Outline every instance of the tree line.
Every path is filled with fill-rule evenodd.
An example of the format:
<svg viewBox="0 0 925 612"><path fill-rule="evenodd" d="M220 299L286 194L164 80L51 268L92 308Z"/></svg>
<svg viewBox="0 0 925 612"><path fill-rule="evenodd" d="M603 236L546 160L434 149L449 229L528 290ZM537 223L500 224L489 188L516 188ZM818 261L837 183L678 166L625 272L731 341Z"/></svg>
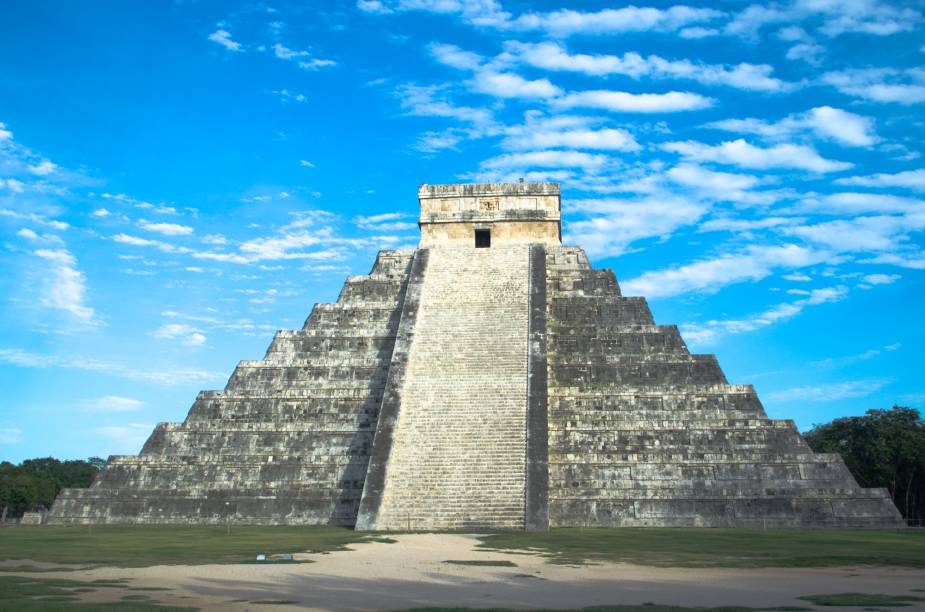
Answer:
<svg viewBox="0 0 925 612"><path fill-rule="evenodd" d="M85 488L90 486L98 472L105 466L106 460L96 457L92 457L85 460L73 460L63 461L48 457L25 460L18 465L5 461L0 464L0 514L3 518L18 517L24 512L49 509L62 488Z"/></svg>
<svg viewBox="0 0 925 612"><path fill-rule="evenodd" d="M921 524L925 521L925 425L918 409L895 406L888 410L868 410L864 416L838 418L829 423L815 426L803 435L814 452L840 454L861 487L887 487L896 506L905 518Z"/></svg>

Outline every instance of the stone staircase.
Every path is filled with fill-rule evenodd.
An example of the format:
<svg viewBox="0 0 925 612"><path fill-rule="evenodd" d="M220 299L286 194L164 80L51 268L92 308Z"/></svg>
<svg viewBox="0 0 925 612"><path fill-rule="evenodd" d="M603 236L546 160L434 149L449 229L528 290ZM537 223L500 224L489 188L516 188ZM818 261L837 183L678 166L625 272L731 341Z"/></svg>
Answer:
<svg viewBox="0 0 925 612"><path fill-rule="evenodd" d="M809 526L898 527L903 522L884 489L860 489L838 455L813 454L791 421L768 419L752 387L728 384L713 355L690 355L675 326L656 326L644 299L622 297L613 272L592 269L581 249L572 247L547 248L549 473L549 526L689 526L804 527Z"/></svg>
<svg viewBox="0 0 925 612"><path fill-rule="evenodd" d="M278 332L263 360L240 362L223 391L201 391L184 422L159 424L138 456L113 457L90 489L71 489L61 492L49 516L49 523L145 523L354 524L403 302L413 251L381 251L369 276L348 277L336 304L317 304L301 330Z"/></svg>
<svg viewBox="0 0 925 612"><path fill-rule="evenodd" d="M444 247L428 249L427 273L424 278L385 477L384 486L373 529L523 529L524 517L529 304L529 246L509 246L496 248Z"/></svg>

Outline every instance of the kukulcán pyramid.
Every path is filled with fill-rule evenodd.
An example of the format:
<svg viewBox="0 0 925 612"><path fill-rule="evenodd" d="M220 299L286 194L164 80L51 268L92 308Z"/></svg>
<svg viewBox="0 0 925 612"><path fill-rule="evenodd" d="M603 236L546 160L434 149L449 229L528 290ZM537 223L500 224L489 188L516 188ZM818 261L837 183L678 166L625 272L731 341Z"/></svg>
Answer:
<svg viewBox="0 0 925 612"><path fill-rule="evenodd" d="M447 529L541 529L564 526L831 526L896 527L903 521L884 489L860 489L838 455L813 454L790 420L768 420L752 386L729 384L713 355L690 355L676 327L655 324L644 297L623 297L613 271L593 269L580 246L561 246L560 191L556 183L422 185L419 191L421 240L418 249L380 252L369 276L348 277L335 304L317 304L301 330L277 332L263 360L240 362L223 391L201 391L183 423L159 423L138 456L114 456L90 489L63 490L49 516L51 523L216 523L353 525L364 530Z"/></svg>

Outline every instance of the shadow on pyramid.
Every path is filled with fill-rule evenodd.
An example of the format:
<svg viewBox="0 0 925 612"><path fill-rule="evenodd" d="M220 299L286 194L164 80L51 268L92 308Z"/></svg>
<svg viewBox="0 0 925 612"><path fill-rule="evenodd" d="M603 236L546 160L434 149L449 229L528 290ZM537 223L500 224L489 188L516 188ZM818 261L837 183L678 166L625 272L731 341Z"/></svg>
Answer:
<svg viewBox="0 0 925 612"><path fill-rule="evenodd" d="M369 275L348 277L335 304L317 304L301 330L277 332L263 360L240 362L223 391L201 391L183 423L159 423L138 456L114 456L89 489L64 489L47 517L51 524L117 523L343 525L365 530L456 530L541 529L570 526L833 527L900 527L904 524L885 489L860 489L839 455L813 454L790 420L769 420L751 386L729 384L713 355L690 355L677 327L656 325L643 297L623 297L613 271L592 269L581 247L562 246L559 185L554 183L421 186L421 243L418 249L380 252Z"/></svg>

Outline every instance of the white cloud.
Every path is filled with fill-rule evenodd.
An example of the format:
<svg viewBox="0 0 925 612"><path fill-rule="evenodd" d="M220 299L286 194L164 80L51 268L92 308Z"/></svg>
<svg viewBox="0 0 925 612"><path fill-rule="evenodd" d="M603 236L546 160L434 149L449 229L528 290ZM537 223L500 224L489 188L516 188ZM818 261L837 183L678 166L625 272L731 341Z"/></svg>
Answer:
<svg viewBox="0 0 925 612"><path fill-rule="evenodd" d="M746 233L755 230L774 228L790 225L804 221L800 218L782 217L764 217L752 219L733 219L722 217L706 221L699 226L698 231L702 232L717 231L727 231L737 233Z"/></svg>
<svg viewBox="0 0 925 612"><path fill-rule="evenodd" d="M770 400L776 402L818 402L833 401L859 397L867 397L893 382L892 378L854 381L826 384L787 389L764 395Z"/></svg>
<svg viewBox="0 0 925 612"><path fill-rule="evenodd" d="M504 149L517 151L556 148L637 151L641 148L631 133L623 129L607 128L594 128L591 124L600 122L596 119L582 116L558 115L547 117L535 112L527 112L525 124L505 128L506 138L500 143Z"/></svg>
<svg viewBox="0 0 925 612"><path fill-rule="evenodd" d="M606 165L610 159L605 155L568 150L548 150L520 153L513 153L500 155L481 162L480 166L484 169L539 168L582 168L586 170L596 170Z"/></svg>
<svg viewBox="0 0 925 612"><path fill-rule="evenodd" d="M547 70L577 72L593 76L624 75L637 79L644 77L667 79L688 79L707 85L724 85L745 90L777 92L788 89L793 86L770 76L774 67L765 64L759 65L744 63L732 66L695 63L688 60L668 60L656 55L642 56L634 52L627 52L621 56L607 55L571 54L560 44L551 42L533 43L509 42L506 46L507 52L528 65Z"/></svg>
<svg viewBox="0 0 925 612"><path fill-rule="evenodd" d="M39 300L42 306L67 312L79 323L86 325L98 325L94 309L87 305L87 289L85 276L77 267L77 259L66 249L60 249L41 249L34 251L35 255L44 261L47 266L42 276L42 286Z"/></svg>
<svg viewBox="0 0 925 612"><path fill-rule="evenodd" d="M275 56L280 59L287 61L295 61L300 68L307 70L316 70L325 67L337 65L335 61L326 59L312 58L310 52L302 50L294 50L286 47L280 43L276 43L272 47Z"/></svg>
<svg viewBox="0 0 925 612"><path fill-rule="evenodd" d="M55 245L59 245L63 244L63 240L57 235L48 233L40 234L29 228L22 228L15 234L20 237L34 242Z"/></svg>
<svg viewBox="0 0 925 612"><path fill-rule="evenodd" d="M726 24L724 33L750 40L757 40L759 31L766 26L785 23L790 24L806 20L821 20L820 32L829 37L834 37L846 33L860 33L883 36L914 29L921 19L921 13L912 9L895 7L877 0L794 0L786 3L751 4Z"/></svg>
<svg viewBox="0 0 925 612"><path fill-rule="evenodd" d="M900 246L909 230L922 228L922 219L913 227L907 218L900 216L868 216L849 219L838 219L817 224L785 228L782 232L786 234L800 237L808 241L819 244L839 252L891 251Z"/></svg>
<svg viewBox="0 0 925 612"><path fill-rule="evenodd" d="M111 212L105 208L100 208L93 211L92 216L100 218L110 216Z"/></svg>
<svg viewBox="0 0 925 612"><path fill-rule="evenodd" d="M142 400L112 395L92 399L87 399L80 402L81 406L86 410L104 412L129 412L138 410L143 404Z"/></svg>
<svg viewBox="0 0 925 612"><path fill-rule="evenodd" d="M632 32L661 31L665 32L676 31L687 26L712 21L724 15L721 11L707 8L695 8L679 5L663 9L631 6L588 12L565 9L548 12L526 13L509 22L504 22L504 27L524 31L541 31L555 37L564 37L577 34L586 35L608 35Z"/></svg>
<svg viewBox="0 0 925 612"><path fill-rule="evenodd" d="M710 145L694 141L670 142L660 145L663 150L677 153L690 160L735 165L746 168L757 169L790 168L822 173L842 170L851 168L853 164L823 158L811 147L803 145L781 144L766 148L757 147L742 139L723 142L718 145Z"/></svg>
<svg viewBox="0 0 925 612"><path fill-rule="evenodd" d="M167 253L191 253L190 249L183 247L178 247L162 241L156 240L152 240L125 234L124 232L116 235L112 238L114 242L135 246L152 247Z"/></svg>
<svg viewBox="0 0 925 612"><path fill-rule="evenodd" d="M821 58L825 52L825 47L813 42L802 42L796 44L789 48L785 56L789 60L801 60L813 66L819 66L822 62Z"/></svg>
<svg viewBox="0 0 925 612"><path fill-rule="evenodd" d="M408 216L403 213L385 213L381 214L368 216L358 216L354 218L354 222L359 228L370 231L388 232L393 231L407 231L417 229L418 226L416 222L401 221Z"/></svg>
<svg viewBox="0 0 925 612"><path fill-rule="evenodd" d="M37 164L28 166L29 171L33 174L40 176L45 176L56 172L58 167L57 165L47 160L43 160Z"/></svg>
<svg viewBox="0 0 925 612"><path fill-rule="evenodd" d="M708 127L739 133L754 134L773 140L783 140L805 131L811 131L821 137L833 140L848 146L870 146L879 140L875 132L873 119L828 106L821 106L804 113L793 114L777 122L770 122L755 118L723 120L707 124Z"/></svg>
<svg viewBox="0 0 925 612"><path fill-rule="evenodd" d="M242 52L243 50L242 45L231 38L231 34L227 31L223 29L219 29L209 35L207 39L222 46L229 51Z"/></svg>
<svg viewBox="0 0 925 612"><path fill-rule="evenodd" d="M561 108L594 108L620 112L647 113L691 111L707 108L713 105L713 99L693 93L673 91L661 94L636 94L622 91L602 90L589 90L570 93L552 100L553 104Z"/></svg>
<svg viewBox="0 0 925 612"><path fill-rule="evenodd" d="M887 285L892 284L899 280L901 276L897 274L885 274L879 273L877 274L869 274L862 277L863 282L869 285Z"/></svg>
<svg viewBox="0 0 925 612"><path fill-rule="evenodd" d="M287 89L275 90L271 92L279 98L283 102L293 102L302 103L307 101L309 99L304 94L296 92L291 92Z"/></svg>
<svg viewBox="0 0 925 612"><path fill-rule="evenodd" d="M650 298L668 297L693 292L713 293L728 285L745 281L757 281L766 277L779 268L799 268L826 262L830 257L830 253L792 244L776 246L752 246L742 252L726 254L671 268L647 272L621 284L625 295L643 295Z"/></svg>
<svg viewBox="0 0 925 612"><path fill-rule="evenodd" d="M632 243L645 238L669 236L680 227L696 223L709 208L704 204L675 196L661 196L640 200L610 199L572 200L568 202L569 210L589 215L590 219L574 221L567 226L567 240L571 243L581 244L591 256L617 256L627 251Z"/></svg>
<svg viewBox="0 0 925 612"><path fill-rule="evenodd" d="M876 102L907 104L925 103L925 71L918 69L901 70L890 68L870 68L828 72L821 76L822 82L834 87L843 93L852 96Z"/></svg>
<svg viewBox="0 0 925 612"><path fill-rule="evenodd" d="M860 176L841 178L834 181L836 184L868 187L898 187L910 189L918 191L925 191L925 169L916 169L918 170L905 171L894 174L880 173L864 176Z"/></svg>
<svg viewBox="0 0 925 612"><path fill-rule="evenodd" d="M203 331L187 324L177 323L171 323L162 325L151 334L154 338L169 340L180 340L184 346L201 346L206 342L207 338Z"/></svg>
<svg viewBox="0 0 925 612"><path fill-rule="evenodd" d="M483 62L484 58L478 54L468 51L462 49L456 45L433 43L428 47L432 55L439 63L455 68L463 70L476 70Z"/></svg>
<svg viewBox="0 0 925 612"><path fill-rule="evenodd" d="M170 223L153 223L143 219L138 222L139 227L147 231L158 233L168 236L179 236L192 234L194 231L193 227Z"/></svg>
<svg viewBox="0 0 925 612"><path fill-rule="evenodd" d="M13 139L13 133L7 129L6 123L0 122L0 142Z"/></svg>
<svg viewBox="0 0 925 612"><path fill-rule="evenodd" d="M301 159L298 164L302 167L315 168L315 164L307 160Z"/></svg>
<svg viewBox="0 0 925 612"><path fill-rule="evenodd" d="M814 196L808 196L801 200L797 208L802 211L818 212L834 214L856 214L868 212L921 214L925 212L925 201L918 199L885 194L846 192L841 192Z"/></svg>
<svg viewBox="0 0 925 612"><path fill-rule="evenodd" d="M860 263L893 265L905 268L919 270L925 270L925 253L918 252L904 254L888 253L878 255L870 259L861 261Z"/></svg>
<svg viewBox="0 0 925 612"><path fill-rule="evenodd" d="M218 234L209 234L202 237L202 242L207 244L218 245L223 245L227 244L227 240L224 235Z"/></svg>
<svg viewBox="0 0 925 612"><path fill-rule="evenodd" d="M843 300L848 294L848 287L840 286L815 289L805 293L807 297L791 302L778 304L770 308L742 319L726 320L711 320L702 324L689 324L682 326L683 335L688 341L707 344L716 340L722 336L751 332L792 318L801 313L806 307L816 305L835 302Z"/></svg>
<svg viewBox="0 0 925 612"><path fill-rule="evenodd" d="M437 86L419 86L410 84L398 87L395 92L403 109L410 115L421 116L432 116L450 118L469 123L481 130L490 129L494 124L494 120L491 112L487 109L453 105L445 98L445 88Z"/></svg>
<svg viewBox="0 0 925 612"><path fill-rule="evenodd" d="M477 71L472 80L472 87L475 91L496 97L505 98L551 98L561 94L562 90L554 85L547 79L528 80L514 73L495 72L488 70Z"/></svg>

